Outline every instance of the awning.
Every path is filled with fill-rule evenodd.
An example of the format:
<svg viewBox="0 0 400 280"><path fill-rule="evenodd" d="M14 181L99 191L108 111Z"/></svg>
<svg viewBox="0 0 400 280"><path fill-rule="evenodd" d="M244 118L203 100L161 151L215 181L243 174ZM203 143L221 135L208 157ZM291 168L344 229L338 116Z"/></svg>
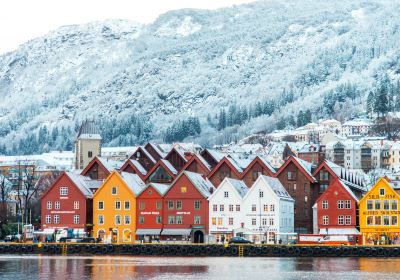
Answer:
<svg viewBox="0 0 400 280"><path fill-rule="evenodd" d="M160 235L161 229L137 229L136 231L136 235Z"/></svg>
<svg viewBox="0 0 400 280"><path fill-rule="evenodd" d="M174 235L189 236L191 233L191 229L163 229L163 232L162 230L161 235Z"/></svg>
<svg viewBox="0 0 400 280"><path fill-rule="evenodd" d="M358 235L361 233L355 228L321 228L319 234L324 235Z"/></svg>
<svg viewBox="0 0 400 280"><path fill-rule="evenodd" d="M45 229L42 231L34 231L33 234L36 235L50 235L54 234L55 230L56 229Z"/></svg>

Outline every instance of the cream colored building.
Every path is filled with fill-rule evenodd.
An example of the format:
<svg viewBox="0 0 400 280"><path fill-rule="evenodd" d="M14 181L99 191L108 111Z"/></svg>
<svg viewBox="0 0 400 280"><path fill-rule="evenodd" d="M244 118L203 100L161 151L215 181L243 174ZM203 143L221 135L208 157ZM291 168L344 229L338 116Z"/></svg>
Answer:
<svg viewBox="0 0 400 280"><path fill-rule="evenodd" d="M81 170L85 168L94 157L101 155L101 146L102 138L99 133L95 124L94 120L87 120L82 123L75 144L75 169Z"/></svg>

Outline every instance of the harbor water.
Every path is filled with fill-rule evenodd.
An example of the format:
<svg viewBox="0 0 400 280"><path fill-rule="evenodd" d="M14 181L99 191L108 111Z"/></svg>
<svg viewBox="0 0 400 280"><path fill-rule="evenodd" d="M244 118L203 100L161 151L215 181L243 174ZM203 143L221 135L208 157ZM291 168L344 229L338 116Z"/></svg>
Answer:
<svg viewBox="0 0 400 280"><path fill-rule="evenodd" d="M246 279L323 279L328 280L338 279L342 280L349 279L370 279L379 280L400 279L400 259L396 258L248 258L206 257L199 258L191 257L123 257L113 256L109 257L95 256L84 257L74 256L0 256L0 280L15 280L22 279L26 280L35 279L45 280L50 279L64 280L85 279L111 279L115 280L124 279Z"/></svg>

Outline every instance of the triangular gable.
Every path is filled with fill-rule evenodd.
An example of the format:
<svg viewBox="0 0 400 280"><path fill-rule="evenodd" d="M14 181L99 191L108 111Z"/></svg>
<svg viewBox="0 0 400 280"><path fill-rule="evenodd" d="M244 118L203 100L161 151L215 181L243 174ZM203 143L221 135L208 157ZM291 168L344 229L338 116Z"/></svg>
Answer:
<svg viewBox="0 0 400 280"><path fill-rule="evenodd" d="M141 152L146 158L154 164L156 163L156 160L151 156L147 150L140 146L135 150L135 151L130 157L130 159L136 159L136 154L137 152Z"/></svg>
<svg viewBox="0 0 400 280"><path fill-rule="evenodd" d="M147 174L147 172L143 167L142 171L137 168L137 166L131 161L136 161L139 165L141 164L137 161L133 159L128 159L121 168L120 170L123 172L126 172L126 169L129 167L133 169L135 174L136 174L143 180L144 180ZM146 172L144 173L143 170Z"/></svg>
<svg viewBox="0 0 400 280"><path fill-rule="evenodd" d="M335 178L329 185L325 191L319 197L316 201L315 203L317 204L318 203L325 198L328 194L328 192L327 191L337 185L341 187L343 189L358 203L359 200L351 190L351 189L346 186L344 182L338 178Z"/></svg>
<svg viewBox="0 0 400 280"><path fill-rule="evenodd" d="M315 177L318 173L320 171L325 167L326 170L335 178L340 178L337 175L331 168L327 163L325 159L317 168L313 173L312 175Z"/></svg>
<svg viewBox="0 0 400 280"><path fill-rule="evenodd" d="M277 178L282 172L291 162L295 164L298 169L304 174L309 181L313 183L317 181L316 180L299 162L292 156L290 156L285 162L278 170L275 175Z"/></svg>
<svg viewBox="0 0 400 280"><path fill-rule="evenodd" d="M111 171L107 169L107 167L103 165L103 163L99 160L97 156L96 157L92 159L82 172L81 171L80 175L86 176L86 175L95 164L97 164L102 170L105 174L109 175Z"/></svg>
<svg viewBox="0 0 400 280"><path fill-rule="evenodd" d="M217 165L208 175L207 177L210 178L216 173L223 164L225 164L235 173L238 178L241 178L242 176L240 172L238 171L227 157L223 157L223 158Z"/></svg>
<svg viewBox="0 0 400 280"><path fill-rule="evenodd" d="M83 193L79 186L76 185L73 179L71 179L67 172L63 171L51 185L42 195L41 198L42 199L53 189L62 178L66 176L68 179L82 195L83 197L87 197L86 194ZM90 190L89 191L90 193Z"/></svg>
<svg viewBox="0 0 400 280"><path fill-rule="evenodd" d="M178 182L182 176L185 176L191 183L200 195L204 197L206 200L211 194L210 192L208 196L204 195L204 191L199 189L199 186L192 180L191 176L187 175L190 173L197 174L200 176L203 176L200 174L187 171L183 171L177 176L171 184L168 190L166 191L164 196L168 196L167 195L171 189L175 186L176 182ZM203 178L204 182L208 183L209 187L212 188L212 192L216 191L215 190L215 188L210 182Z"/></svg>
<svg viewBox="0 0 400 280"><path fill-rule="evenodd" d="M178 148L174 147L173 147L164 158L165 158L167 161L169 157L174 153L175 153L185 162L187 162L187 160L185 156L183 151L179 151Z"/></svg>
<svg viewBox="0 0 400 280"><path fill-rule="evenodd" d="M150 188L150 187L158 193L161 199L165 194L168 189L169 189L169 185L157 183L150 183L148 184L147 184L145 188L144 188L138 193L137 197L141 196L144 192ZM162 191L160 187L160 185L162 185L166 187L165 190Z"/></svg>
<svg viewBox="0 0 400 280"><path fill-rule="evenodd" d="M204 173L204 175L207 175L210 171L210 169L208 165L207 167L203 161L197 156L199 155L193 154L187 163L183 166L182 171L187 170L187 169L192 163L196 162L200 166Z"/></svg>
<svg viewBox="0 0 400 280"><path fill-rule="evenodd" d="M145 180L148 180L153 173L161 166L171 177L173 179L175 178L177 174L173 174L175 173L162 161L164 160L159 160L149 171L145 177Z"/></svg>
<svg viewBox="0 0 400 280"><path fill-rule="evenodd" d="M244 171L243 170L242 177L243 177L247 174L256 163L259 163L267 172L269 176L274 176L275 172L271 170L271 168L265 164L265 162L258 156L256 156L247 167Z"/></svg>
<svg viewBox="0 0 400 280"><path fill-rule="evenodd" d="M158 157L151 156L156 160L158 160L165 157L165 155L156 145L149 142L144 146L144 150L145 149L151 154L152 150L157 156Z"/></svg>
<svg viewBox="0 0 400 280"><path fill-rule="evenodd" d="M93 198L95 198L105 187L108 183L108 182L113 176L117 176L122 183L123 186L128 189L128 193L129 191L132 195L132 196L136 198L136 196L132 189L129 187L123 178L119 173L119 172L115 170L111 172L111 173L106 179L95 193L94 192Z"/></svg>
<svg viewBox="0 0 400 280"><path fill-rule="evenodd" d="M381 176L378 180L370 190L360 199L359 204L360 204L366 199L369 194L370 193L376 189L380 184L380 182L383 182L383 184L392 190L394 194L397 198L399 200L400 200L400 196L386 180L382 177Z"/></svg>
<svg viewBox="0 0 400 280"><path fill-rule="evenodd" d="M224 179L216 189L208 198L208 200L210 200L220 192L222 191L222 188L219 186L222 186L224 184L228 184L232 190L234 190L235 195L240 199L243 200L245 194L242 196L239 192L237 187L235 187L233 181L237 181L242 183L240 184L243 184L243 188L246 193L246 195L249 190L249 189L245 184L243 181L230 178L224 178Z"/></svg>

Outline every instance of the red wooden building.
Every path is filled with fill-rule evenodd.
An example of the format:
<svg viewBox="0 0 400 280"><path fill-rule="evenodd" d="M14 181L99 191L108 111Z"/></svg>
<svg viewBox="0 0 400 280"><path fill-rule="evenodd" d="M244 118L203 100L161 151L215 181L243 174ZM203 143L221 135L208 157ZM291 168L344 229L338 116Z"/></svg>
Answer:
<svg viewBox="0 0 400 280"><path fill-rule="evenodd" d="M98 188L101 184L101 180L91 180L90 178L70 172L63 172L41 198L41 229L50 232L49 229L57 229L72 228L78 230L81 234L90 231L92 226L92 195Z"/></svg>
<svg viewBox="0 0 400 280"><path fill-rule="evenodd" d="M165 157L166 155L157 145L149 142L144 147L144 149L148 151L148 153L152 156L155 161L157 161Z"/></svg>
<svg viewBox="0 0 400 280"><path fill-rule="evenodd" d="M137 196L136 201L137 205L136 210L136 218L137 223L136 238L139 240L143 240L146 242L150 242L153 240L159 240L162 227L163 201L163 197L165 193L169 188L169 185L156 183L149 183Z"/></svg>
<svg viewBox="0 0 400 280"><path fill-rule="evenodd" d="M81 173L82 176L85 176L89 177L94 180L103 180L107 178L114 169L118 170L122 167L122 163L118 161L110 160L99 157L95 156L90 162L84 169Z"/></svg>
<svg viewBox="0 0 400 280"><path fill-rule="evenodd" d="M217 165L207 176L211 182L215 187L219 186L220 184L226 177L234 179L240 180L242 176L241 171L242 173L242 170L232 158L227 157L223 157L223 158Z"/></svg>
<svg viewBox="0 0 400 280"><path fill-rule="evenodd" d="M133 159L128 159L121 168L122 173L123 172L126 172L136 174L144 181L146 176L148 172L147 171L137 160Z"/></svg>
<svg viewBox="0 0 400 280"><path fill-rule="evenodd" d="M171 164L178 172L181 171L184 166L192 154L192 153L186 151L182 148L176 144L165 157L165 160L169 161Z"/></svg>
<svg viewBox="0 0 400 280"><path fill-rule="evenodd" d="M241 178L249 188L250 188L257 179L259 175L264 175L272 177L274 177L275 173L275 170L270 164L267 160L260 156L256 156L247 167L243 172Z"/></svg>
<svg viewBox="0 0 400 280"><path fill-rule="evenodd" d="M290 196L295 199L294 214L294 224L295 232L300 233L312 233L313 229L313 224L312 207L319 196L319 191L317 179L312 174L314 168L312 164L293 156L289 156L289 157L276 173L275 175L286 189Z"/></svg>
<svg viewBox="0 0 400 280"><path fill-rule="evenodd" d="M324 160L325 156L325 147L318 144L306 144L297 152L297 156L301 159L309 162L313 164L314 165L318 165Z"/></svg>
<svg viewBox="0 0 400 280"><path fill-rule="evenodd" d="M161 159L155 164L151 170L149 170L145 178L145 182L166 183L171 183L175 178L178 174L178 171L174 168L170 162L164 159Z"/></svg>
<svg viewBox="0 0 400 280"><path fill-rule="evenodd" d="M207 176L210 171L211 171L211 167L210 165L201 155L197 154L193 154L187 162L182 169L183 170L191 171L192 172L199 173L205 176Z"/></svg>
<svg viewBox="0 0 400 280"><path fill-rule="evenodd" d="M207 199L215 189L211 183L200 174L187 171L183 171L174 181L169 189L164 196L163 205L163 230L161 236L163 240L174 240L191 241L197 243L203 243L206 233L208 233L209 208Z"/></svg>
<svg viewBox="0 0 400 280"><path fill-rule="evenodd" d="M314 212L314 234L331 235L339 234L344 235L356 235L360 234L357 229L358 225L358 199L347 185L339 179L334 179L326 190L317 200L313 208Z"/></svg>
<svg viewBox="0 0 400 280"><path fill-rule="evenodd" d="M209 164L211 168L211 170L215 168L222 159L223 159L224 155L218 151L210 149L203 149L200 154Z"/></svg>
<svg viewBox="0 0 400 280"><path fill-rule="evenodd" d="M136 150L130 157L130 159L133 159L137 161L141 164L141 166L145 168L146 171L149 171L156 163L156 161L146 149L144 149L144 147L139 146Z"/></svg>

